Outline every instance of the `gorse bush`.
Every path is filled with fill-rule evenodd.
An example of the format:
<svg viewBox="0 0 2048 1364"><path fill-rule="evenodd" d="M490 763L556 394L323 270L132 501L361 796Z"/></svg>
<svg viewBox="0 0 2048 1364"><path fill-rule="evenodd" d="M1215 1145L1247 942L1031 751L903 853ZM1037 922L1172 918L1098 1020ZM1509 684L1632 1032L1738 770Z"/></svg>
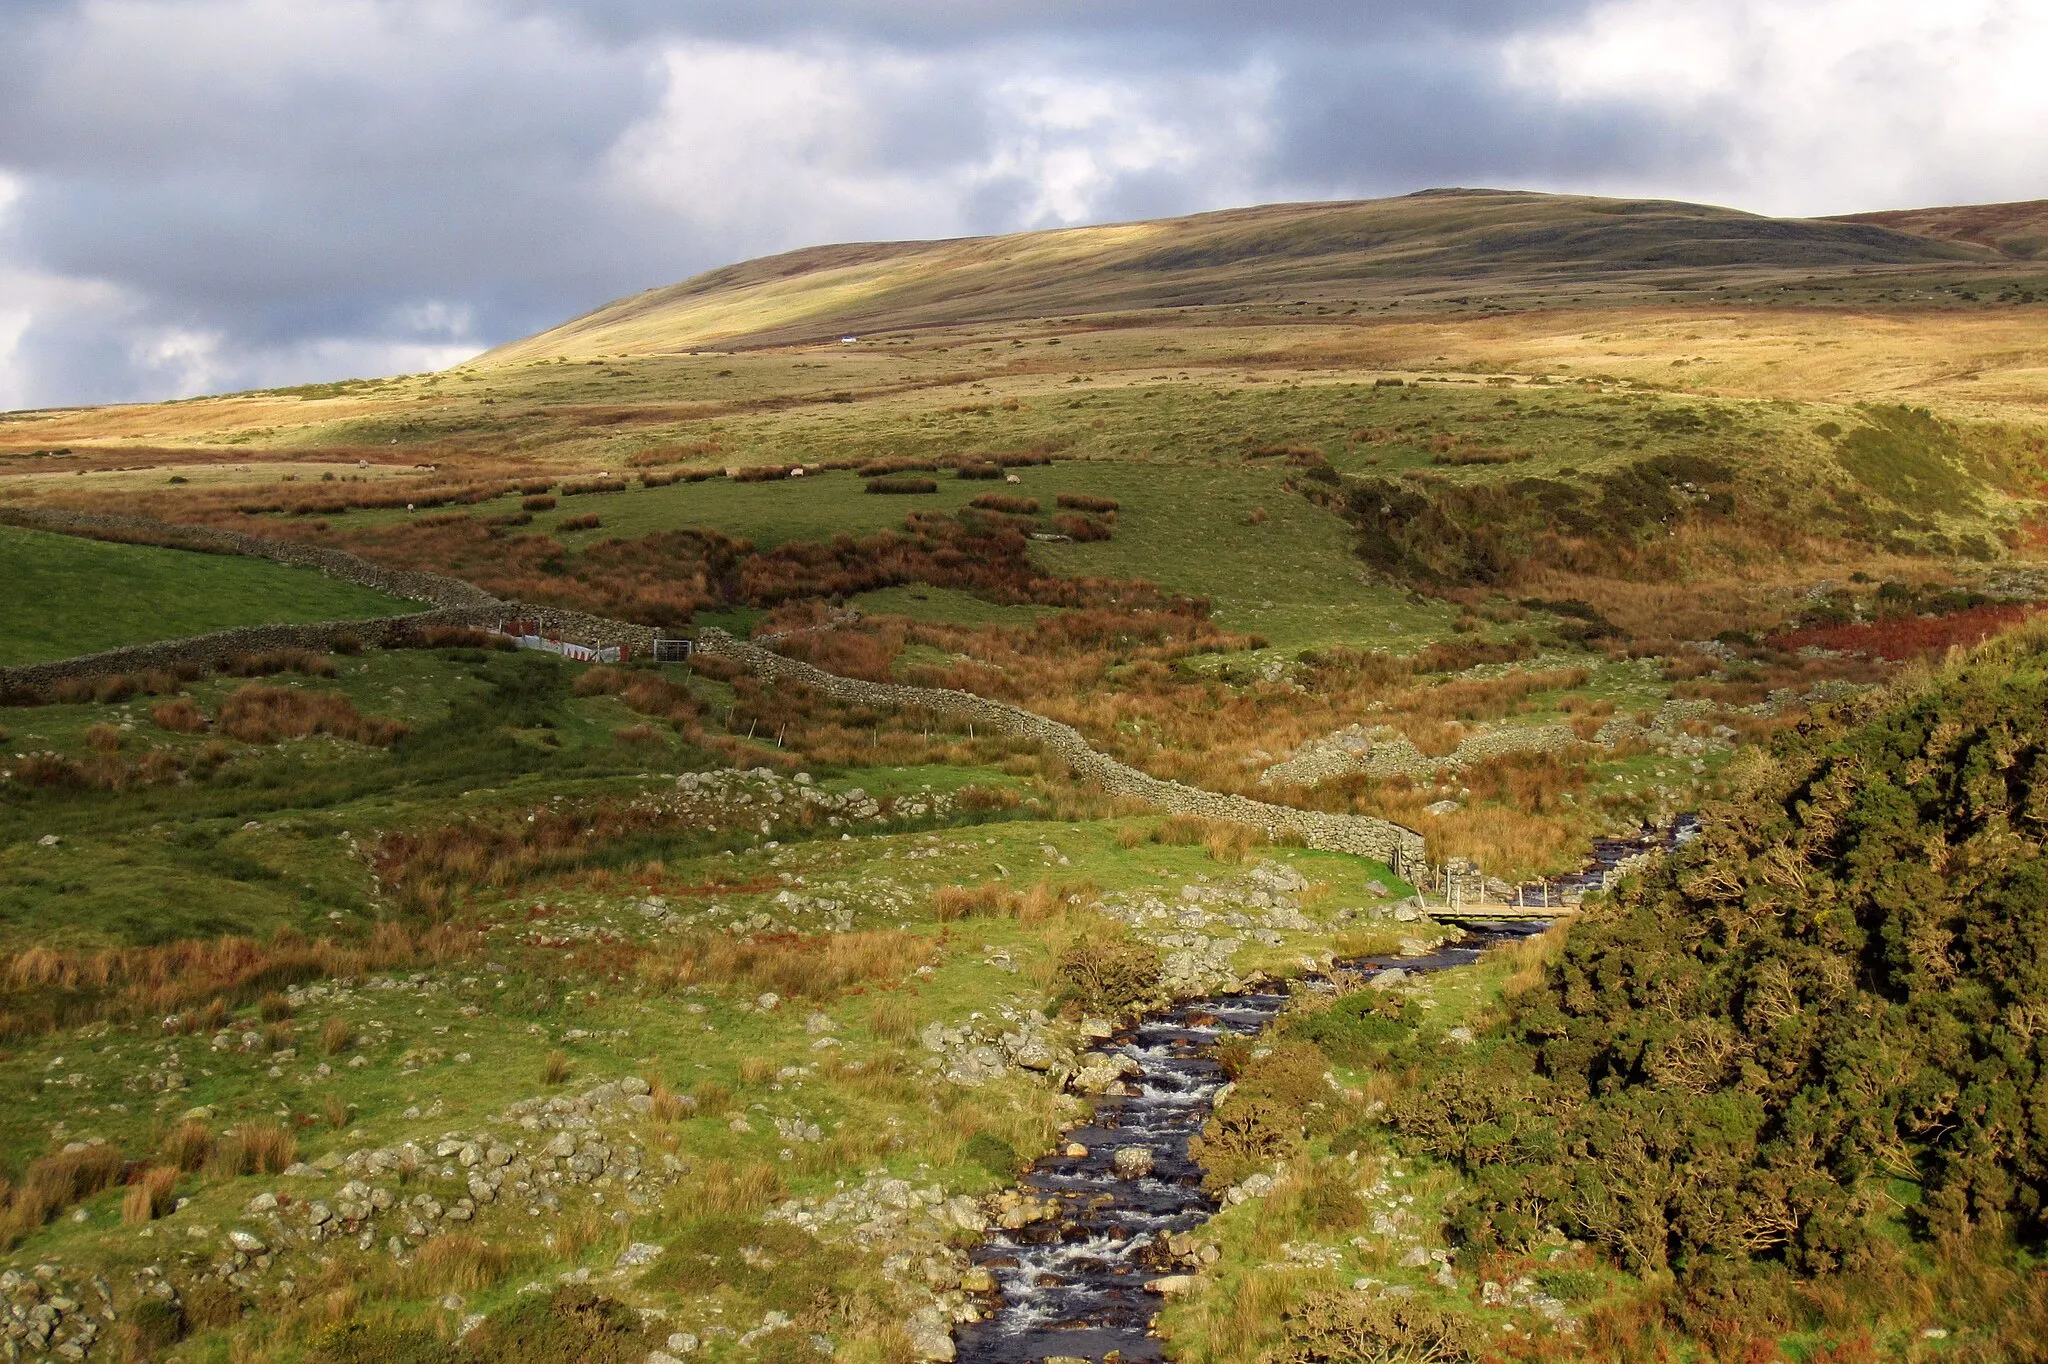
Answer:
<svg viewBox="0 0 2048 1364"><path fill-rule="evenodd" d="M1880 703L1812 726L1738 766L1733 798L1708 810L1703 836L1574 926L1559 957L1483 1044L1424 1078L1395 1106L1400 1130L1467 1174L1475 1189L1458 1214L1458 1232L1478 1247L1521 1248L1552 1221L1639 1269L1703 1275L1765 1259L1809 1275L1864 1267L1890 1256L1885 1227L1899 1203L1886 1181L1903 1181L1919 1192L1901 1216L1912 1234L1951 1245L2010 1234L2030 1245L2048 1240L2048 1128L2039 1108L2048 1070L2048 648L2048 634L2030 629Z"/></svg>

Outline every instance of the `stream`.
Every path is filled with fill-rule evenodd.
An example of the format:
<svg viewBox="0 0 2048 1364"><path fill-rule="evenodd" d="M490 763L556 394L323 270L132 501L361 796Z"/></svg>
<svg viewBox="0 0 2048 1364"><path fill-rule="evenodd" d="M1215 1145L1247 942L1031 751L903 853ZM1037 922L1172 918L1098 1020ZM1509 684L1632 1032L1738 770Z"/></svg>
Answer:
<svg viewBox="0 0 2048 1364"><path fill-rule="evenodd" d="M1055 1152L1036 1161L1020 1181L1020 1193L1059 1207L1058 1217L993 1232L972 1257L991 1273L1001 1304L986 1318L954 1329L959 1364L1037 1364L1051 1356L1100 1360L1114 1351L1127 1364L1151 1364L1164 1356L1149 1327L1162 1301L1145 1290L1146 1281L1183 1271L1165 1247L1168 1237L1200 1226L1222 1207L1201 1188L1203 1171L1189 1156L1189 1142L1207 1119L1226 1077L1209 1053L1226 1036L1257 1036L1282 1010L1290 997L1281 989L1198 998L1138 1022L1098 1049L1107 1055L1128 1057L1137 1069L1123 1078L1127 1093L1101 1095L1090 1122L1069 1132ZM1539 932L1549 924L1542 921L1475 925L1463 936L1423 956L1366 958L1341 963L1347 971L1370 975L1395 968L1410 974L1454 969L1475 963L1491 947ZM1683 843L1698 831L1689 816L1667 829L1595 842L1588 865L1573 877L1549 883L1553 893L1568 885L1575 900L1633 859ZM1149 1158L1149 1171L1135 1178L1117 1173L1117 1151L1140 1147ZM1069 1143L1086 1149L1086 1155L1066 1155Z"/></svg>
<svg viewBox="0 0 2048 1364"><path fill-rule="evenodd" d="M1193 999L1122 1032L1099 1050L1129 1058L1139 1069L1124 1078L1128 1093L1099 1097L1091 1122L1070 1131L1059 1150L1037 1161L1021 1180L1021 1192L1060 1207L1059 1217L992 1233L972 1257L991 1272L1001 1293L1001 1305L989 1318L955 1328L956 1358L964 1364L1034 1364L1055 1355L1099 1360L1114 1350L1128 1364L1162 1360L1161 1344L1148 1333L1161 1299L1145 1291L1146 1281L1179 1271L1166 1251L1165 1239L1203 1224L1221 1205L1201 1189L1203 1171L1188 1155L1189 1142L1205 1122L1226 1077L1209 1052L1226 1036L1257 1036L1282 1010L1290 996L1280 989ZM1525 922L1469 934L1424 956L1372 958L1343 963L1347 970L1369 974L1395 967L1412 974L1471 965L1487 948L1540 930L1544 924ZM1150 1172L1136 1178L1118 1175L1115 1153L1135 1146L1150 1155ZM1087 1148L1086 1156L1064 1155L1067 1142Z"/></svg>

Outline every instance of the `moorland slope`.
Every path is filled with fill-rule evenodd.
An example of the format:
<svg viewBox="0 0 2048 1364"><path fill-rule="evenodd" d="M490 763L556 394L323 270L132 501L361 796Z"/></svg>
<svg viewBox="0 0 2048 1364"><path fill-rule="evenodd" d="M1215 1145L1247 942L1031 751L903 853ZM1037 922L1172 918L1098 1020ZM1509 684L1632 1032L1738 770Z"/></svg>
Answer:
<svg viewBox="0 0 2048 1364"><path fill-rule="evenodd" d="M1975 260L1993 254L1974 242L1866 221L1784 220L1696 204L1479 190L1441 190L1376 201L1270 205L1152 221L968 239L817 247L745 262L616 302L482 357L482 366L548 357L625 356L682 349L817 342L840 335L1057 317L1282 303L1351 310L1466 302L1475 291L1499 306L1639 297L1675 287L1699 287L1703 270L1720 289Z"/></svg>

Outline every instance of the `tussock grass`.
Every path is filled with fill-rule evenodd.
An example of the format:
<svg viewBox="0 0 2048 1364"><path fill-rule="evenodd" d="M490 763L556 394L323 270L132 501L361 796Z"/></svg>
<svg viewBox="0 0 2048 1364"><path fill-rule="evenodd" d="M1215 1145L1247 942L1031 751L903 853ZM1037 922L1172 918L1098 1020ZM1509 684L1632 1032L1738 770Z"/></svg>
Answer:
<svg viewBox="0 0 2048 1364"><path fill-rule="evenodd" d="M781 1199L784 1193L781 1171L775 1164L762 1160L736 1161L722 1160L707 1161L701 1170L677 1186L669 1201L671 1209L685 1218L753 1216Z"/></svg>
<svg viewBox="0 0 2048 1364"><path fill-rule="evenodd" d="M396 721L360 715L349 698L339 692L315 692L292 687L275 687L252 683L231 694L222 705L218 722L222 731L243 742L261 744L325 734L372 746L387 747L405 733L405 727Z"/></svg>
<svg viewBox="0 0 2048 1364"><path fill-rule="evenodd" d="M154 1165L146 1169L129 1185L122 1204L122 1221L132 1224L146 1223L168 1213L175 1204L175 1188L181 1171L178 1165Z"/></svg>
<svg viewBox="0 0 2048 1364"><path fill-rule="evenodd" d="M354 1047L357 1035L355 1027L348 1019L338 1016L332 1016L323 1023L321 1031L321 1049L327 1056L339 1056Z"/></svg>
<svg viewBox="0 0 2048 1364"><path fill-rule="evenodd" d="M188 1119L181 1122L166 1136L159 1149L163 1157L173 1168L189 1173L201 1169L207 1162L213 1150L214 1140L212 1130L204 1120Z"/></svg>
<svg viewBox="0 0 2048 1364"><path fill-rule="evenodd" d="M275 1122L260 1120L237 1124L214 1146L204 1167L208 1173L221 1177L280 1173L297 1159L297 1141L289 1131Z"/></svg>
<svg viewBox="0 0 2048 1364"><path fill-rule="evenodd" d="M67 1150L31 1161L18 1184L0 1180L0 1243L10 1248L28 1233L40 1227L64 1209L115 1184L124 1168L120 1151L111 1145L89 1144L75 1150Z"/></svg>
<svg viewBox="0 0 2048 1364"><path fill-rule="evenodd" d="M33 947L0 960L0 1032L20 1038L95 1019L128 1020L177 1014L193 1027L222 1023L233 1006L274 995L278 986L333 976L351 976L412 960L423 948L432 953L453 943L457 935L434 930L417 942L397 924L382 923L363 945L344 945L325 939L309 942L295 933L280 932L267 945L245 937L173 942L162 946L76 950Z"/></svg>
<svg viewBox="0 0 2048 1364"><path fill-rule="evenodd" d="M698 936L678 943L664 943L641 957L635 966L643 980L664 990L697 984L738 986L750 992L772 992L784 997L828 1001L856 986L894 982L925 962L930 947L914 934L883 930L807 937L787 936L746 942L722 934Z"/></svg>
<svg viewBox="0 0 2048 1364"><path fill-rule="evenodd" d="M869 1030L879 1041L900 1043L907 1042L916 1034L917 1014L910 1001L899 996L885 995L876 1001L869 1013Z"/></svg>
<svg viewBox="0 0 2048 1364"><path fill-rule="evenodd" d="M449 1293L472 1294L494 1285L508 1272L513 1258L506 1248L475 1235L458 1232L432 1237L421 1245L411 1264L412 1290L420 1296L434 1296Z"/></svg>

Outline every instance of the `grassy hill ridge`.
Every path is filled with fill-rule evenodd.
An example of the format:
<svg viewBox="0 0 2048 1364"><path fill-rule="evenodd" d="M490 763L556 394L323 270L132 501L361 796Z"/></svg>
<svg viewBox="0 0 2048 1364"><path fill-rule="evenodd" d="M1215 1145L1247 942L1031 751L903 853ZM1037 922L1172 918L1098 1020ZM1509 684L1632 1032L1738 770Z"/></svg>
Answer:
<svg viewBox="0 0 2048 1364"><path fill-rule="evenodd" d="M1603 293L1672 284L1675 272L1707 270L1730 275L1831 272L1870 267L1912 267L1989 258L1989 249L1865 222L1777 219L1724 208L1676 202L1484 190L1428 191L1393 199L1267 205L1150 221L926 242L869 243L814 247L733 265L609 304L557 328L486 354L480 364L708 346L783 344L854 332L1164 308L1215 308L1292 299L1378 307L1444 298L1479 287L1512 297L1576 286Z"/></svg>

